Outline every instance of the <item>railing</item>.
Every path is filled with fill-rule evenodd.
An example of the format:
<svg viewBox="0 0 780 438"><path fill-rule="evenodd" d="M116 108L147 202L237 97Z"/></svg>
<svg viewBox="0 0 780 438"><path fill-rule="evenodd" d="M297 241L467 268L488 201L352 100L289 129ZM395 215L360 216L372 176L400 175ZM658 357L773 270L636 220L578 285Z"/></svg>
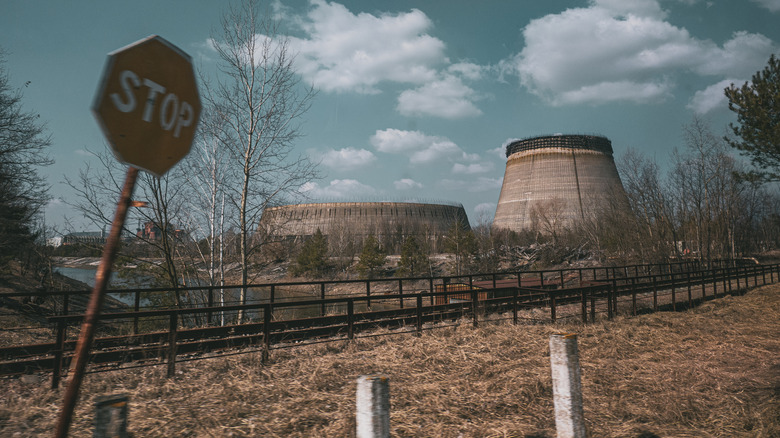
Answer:
<svg viewBox="0 0 780 438"><path fill-rule="evenodd" d="M590 278L580 269L558 271L558 279L547 273L492 274L442 278L365 280L345 282L281 283L269 285L272 293L265 302L237 305L135 310L131 312L106 313L100 316L101 333L95 340L90 360L94 372L118 367L130 363L140 366L167 364L169 376L174 373L176 362L199 359L211 355L238 354L240 348L260 346L264 361L272 349L293 347L302 343L350 340L381 327L389 329L387 334L420 333L424 330L450 326L469 316L474 327L482 322L511 319L513 323L556 321L575 318L583 322L594 321L597 314L605 314L611 320L619 311L635 315L640 312L687 307L712 297L743 290L748 287L780 281L780 265L747 265L688 271L669 269L647 275L629 276L614 275L622 269L606 268L607 275L599 277L599 267ZM58 387L62 372L69 364L76 342L68 337L68 328L79 323L84 315L65 314L48 318L54 329L54 342L0 348L0 376L52 370L52 387ZM274 294L276 287L303 284L319 288L320 298L300 300L276 300ZM252 317L247 323L215 326L211 324L195 325L199 317L240 311ZM326 286L334 284L364 284L365 294L326 297ZM392 293L372 293L371 284L388 282L398 286ZM403 288L411 282L427 282L425 290ZM309 309L308 317L294 317L296 309ZM539 310L549 309L549 317L540 316ZM150 329L140 331L139 322Z"/></svg>

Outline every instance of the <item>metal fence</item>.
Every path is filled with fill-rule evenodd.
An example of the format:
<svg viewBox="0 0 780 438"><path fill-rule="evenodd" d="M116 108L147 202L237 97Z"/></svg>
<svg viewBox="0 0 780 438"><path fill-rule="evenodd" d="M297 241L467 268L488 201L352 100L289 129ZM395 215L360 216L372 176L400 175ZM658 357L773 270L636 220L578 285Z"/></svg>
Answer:
<svg viewBox="0 0 780 438"><path fill-rule="evenodd" d="M699 265L686 263L471 275L457 277L407 278L343 281L298 282L248 285L248 289L262 291L244 305L229 301L221 305L212 305L218 287L109 291L115 293L130 293L134 300L127 310L103 313L90 358L91 372L142 366L167 365L169 376L175 372L175 363L260 350L265 361L272 349L289 348L311 343L350 340L360 337L420 332L470 321L472 325L510 320L514 323L544 323L564 320L593 321L600 317L612 318L618 313L635 315L639 313L662 310L678 310L723 294L742 293L746 288L780 281L780 265L739 265L734 263L703 269ZM0 348L0 377L36 372L52 372L52 387L58 387L63 372L69 365L76 343L75 338L82 314L69 312L69 303L78 293L62 292L55 295L61 300L57 315L47 316L51 341ZM189 293L199 291L203 301L187 307L177 307L149 297ZM239 323L233 318L242 311L247 319ZM5 294L2 298L26 296L31 294ZM230 286L223 289L239 290L242 286Z"/></svg>

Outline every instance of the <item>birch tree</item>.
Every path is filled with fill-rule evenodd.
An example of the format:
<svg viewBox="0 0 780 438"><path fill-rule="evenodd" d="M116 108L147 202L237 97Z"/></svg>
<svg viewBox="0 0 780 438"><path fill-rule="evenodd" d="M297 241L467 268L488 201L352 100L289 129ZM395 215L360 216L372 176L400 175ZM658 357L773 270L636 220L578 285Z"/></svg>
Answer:
<svg viewBox="0 0 780 438"><path fill-rule="evenodd" d="M250 259L263 242L251 239L263 209L315 177L314 165L303 156L293 156L294 141L301 136L299 128L300 118L308 109L315 93L313 89L304 87L295 72L289 39L280 33L279 23L269 12L261 16L259 4L253 0L247 0L235 8L231 7L222 19L220 31L211 38L218 57L219 74L213 86L207 87L206 98L223 126L217 138L228 153L237 183L229 185L230 199L236 206L240 249L241 283L240 303L246 304L249 279ZM239 322L243 319L243 311L238 314Z"/></svg>

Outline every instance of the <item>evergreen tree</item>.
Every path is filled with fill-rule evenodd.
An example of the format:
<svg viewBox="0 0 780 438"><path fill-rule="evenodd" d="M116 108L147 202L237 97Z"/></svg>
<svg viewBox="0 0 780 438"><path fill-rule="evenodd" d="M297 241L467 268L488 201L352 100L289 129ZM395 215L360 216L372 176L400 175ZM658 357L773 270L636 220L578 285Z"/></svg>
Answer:
<svg viewBox="0 0 780 438"><path fill-rule="evenodd" d="M470 257L478 250L477 242L473 232L469 228L468 224L464 224L460 220L456 220L450 227L444 237L444 250L455 255L456 263L456 275L460 275L465 269Z"/></svg>
<svg viewBox="0 0 780 438"><path fill-rule="evenodd" d="M414 235L409 235L404 241L401 251L401 256L398 267L398 274L402 276L417 276L428 272L429 266L429 259L424 247L420 245Z"/></svg>
<svg viewBox="0 0 780 438"><path fill-rule="evenodd" d="M733 85L725 89L725 94L729 100L729 109L737 115L737 125L729 124L736 139L726 138L729 144L749 157L751 161L759 170L748 175L754 179L759 178L765 181L780 181L780 61L772 54L767 66L753 76L751 82L747 82L740 87Z"/></svg>
<svg viewBox="0 0 780 438"><path fill-rule="evenodd" d="M361 275L368 278L373 278L378 268L380 268L385 263L387 255L386 251L381 246L378 240L372 234L365 239L357 267L358 270Z"/></svg>
<svg viewBox="0 0 780 438"><path fill-rule="evenodd" d="M313 237L307 240L304 244L301 251L296 260L296 265L293 270L294 275L299 275L309 273L317 277L323 275L328 269L328 260L327 256L328 250L328 243L327 239L318 227Z"/></svg>

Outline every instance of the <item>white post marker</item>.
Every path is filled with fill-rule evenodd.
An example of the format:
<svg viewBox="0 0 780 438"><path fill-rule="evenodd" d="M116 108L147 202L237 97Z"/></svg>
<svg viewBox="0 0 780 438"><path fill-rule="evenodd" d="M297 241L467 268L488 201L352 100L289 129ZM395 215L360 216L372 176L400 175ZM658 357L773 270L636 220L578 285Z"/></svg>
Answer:
<svg viewBox="0 0 780 438"><path fill-rule="evenodd" d="M390 436L390 423L389 380L387 376L381 375L365 375L359 377L357 381L356 406L356 434L357 438L385 438Z"/></svg>
<svg viewBox="0 0 780 438"><path fill-rule="evenodd" d="M583 407L581 384L581 371L578 358L577 335L571 333L551 334L550 341L550 354L554 402L555 419L558 438L585 438L586 434Z"/></svg>

